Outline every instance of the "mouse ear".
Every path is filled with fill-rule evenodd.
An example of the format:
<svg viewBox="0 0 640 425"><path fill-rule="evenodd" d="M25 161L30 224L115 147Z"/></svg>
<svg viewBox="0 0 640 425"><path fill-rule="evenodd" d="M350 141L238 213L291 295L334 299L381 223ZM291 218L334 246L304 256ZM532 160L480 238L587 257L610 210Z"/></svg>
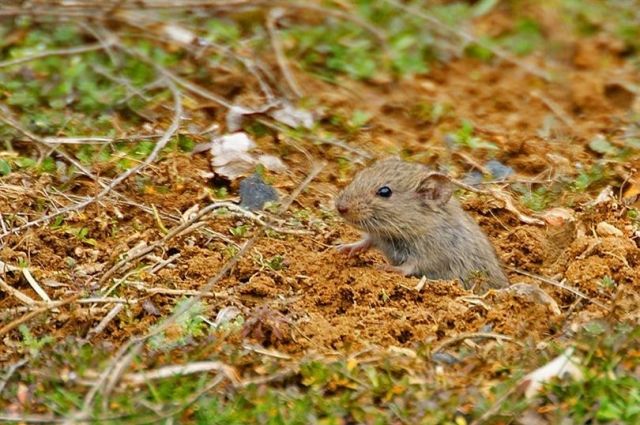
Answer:
<svg viewBox="0 0 640 425"><path fill-rule="evenodd" d="M437 205L443 205L447 203L453 194L453 187L449 178L449 177L440 173L432 172L425 175L420 182L417 191L426 202L433 203Z"/></svg>

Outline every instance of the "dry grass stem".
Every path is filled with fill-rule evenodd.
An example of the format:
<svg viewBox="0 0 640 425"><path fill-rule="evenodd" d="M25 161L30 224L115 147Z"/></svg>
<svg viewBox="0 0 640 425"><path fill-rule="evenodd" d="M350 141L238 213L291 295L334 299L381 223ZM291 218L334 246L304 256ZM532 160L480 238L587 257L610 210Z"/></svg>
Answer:
<svg viewBox="0 0 640 425"><path fill-rule="evenodd" d="M98 325L91 329L89 331L87 335L91 337L100 334L108 325L124 308L124 304L119 304L115 305L104 318L100 321Z"/></svg>
<svg viewBox="0 0 640 425"><path fill-rule="evenodd" d="M32 414L28 415L23 415L12 413L8 413L0 412L0 421L3 421L7 423L27 423L40 424L63 423L65 419L49 415L36 415Z"/></svg>
<svg viewBox="0 0 640 425"><path fill-rule="evenodd" d="M34 290L42 299L42 300L46 302L50 302L51 300L47 293L44 290L35 279L31 273L28 268L22 268L22 273L25 278L30 285Z"/></svg>
<svg viewBox="0 0 640 425"><path fill-rule="evenodd" d="M78 161L67 153L48 142L47 141L21 126L11 115L11 113L5 105L0 105L0 121L11 127L31 140L47 148L51 149L61 155L63 158L76 167L83 173L100 184L100 180ZM0 236L0 240L6 233Z"/></svg>
<svg viewBox="0 0 640 425"><path fill-rule="evenodd" d="M215 298L224 299L229 298L229 294L221 292L204 292L197 290L192 290L176 289L157 287L149 288L145 286L142 282L129 282L128 285L152 295L161 294L161 295L182 296L192 296L199 295L204 298Z"/></svg>
<svg viewBox="0 0 640 425"><path fill-rule="evenodd" d="M257 220L263 226L267 225L263 221L258 219L255 215L234 204L227 202L217 202L209 205L199 210L188 220L181 223L169 231L162 239L158 240L151 244L133 249L124 255L123 258L102 275L99 282L103 283L113 276L113 274L123 267L132 264L134 260L138 260L158 248L169 240L179 235L183 235L185 230L188 229L195 223L214 210L222 208L226 208L242 212L246 216Z"/></svg>
<svg viewBox="0 0 640 425"><path fill-rule="evenodd" d="M19 300L24 304L31 306L37 304L37 302L25 294L9 285L0 277L0 289L1 289Z"/></svg>
<svg viewBox="0 0 640 425"><path fill-rule="evenodd" d="M145 384L152 380L162 379L193 374L198 373L215 371L222 372L235 386L238 382L237 374L233 368L218 361L205 361L201 362L195 362L182 365L177 365L165 366L158 369L135 373L122 375L122 381L130 384L137 385Z"/></svg>
<svg viewBox="0 0 640 425"><path fill-rule="evenodd" d="M18 369L23 366L29 362L29 358L23 358L17 362L7 367L4 375L0 381L0 393L1 395L7 383Z"/></svg>
<svg viewBox="0 0 640 425"><path fill-rule="evenodd" d="M282 43L278 36L277 29L277 22L284 14L283 9L275 8L268 13L266 26L268 30L271 42L276 58L278 65L285 80L292 94L299 98L303 96L303 93L296 79L291 70L283 48Z"/></svg>
<svg viewBox="0 0 640 425"><path fill-rule="evenodd" d="M263 355L284 360L289 360L293 358L289 355L273 349L267 349L263 347L255 345L249 344L243 344L243 348L257 353Z"/></svg>
<svg viewBox="0 0 640 425"><path fill-rule="evenodd" d="M29 56L2 62L0 62L0 68L8 67L33 61L52 56L66 56L105 49L106 45L100 43L81 46L65 49L58 49L45 51Z"/></svg>

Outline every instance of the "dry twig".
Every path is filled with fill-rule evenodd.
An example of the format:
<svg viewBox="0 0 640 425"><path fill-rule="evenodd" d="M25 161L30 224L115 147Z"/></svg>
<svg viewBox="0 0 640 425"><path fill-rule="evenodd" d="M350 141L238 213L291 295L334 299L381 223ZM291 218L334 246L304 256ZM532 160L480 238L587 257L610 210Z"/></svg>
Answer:
<svg viewBox="0 0 640 425"><path fill-rule="evenodd" d="M124 266L130 264L135 260L142 258L165 243L169 240L181 234L206 215L215 210L221 208L225 208L239 212L244 216L256 221L259 225L277 232L295 234L299 235L304 234L309 234L309 232L292 229L286 229L272 225L262 220L255 214L235 204L228 202L220 202L209 205L200 210L188 220L175 227L161 239L137 250L130 255L122 259L101 276L99 282L104 283L117 271Z"/></svg>

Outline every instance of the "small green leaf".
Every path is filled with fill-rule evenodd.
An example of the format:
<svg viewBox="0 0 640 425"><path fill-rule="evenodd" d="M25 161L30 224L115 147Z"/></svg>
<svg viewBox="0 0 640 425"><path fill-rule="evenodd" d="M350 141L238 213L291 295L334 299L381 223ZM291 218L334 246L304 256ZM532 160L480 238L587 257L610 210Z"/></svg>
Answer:
<svg viewBox="0 0 640 425"><path fill-rule="evenodd" d="M90 145L86 144L88 145L81 145L78 149L76 153L76 157L84 164L91 164L94 153L94 148Z"/></svg>
<svg viewBox="0 0 640 425"><path fill-rule="evenodd" d="M478 59L482 61L486 62L492 59L494 54L488 47L489 43L485 42L484 44L472 43L468 45L465 49L465 54L470 57Z"/></svg>
<svg viewBox="0 0 640 425"><path fill-rule="evenodd" d="M617 155L620 151L614 146L604 137L599 135L590 141L589 146L590 149L598 153L608 155Z"/></svg>
<svg viewBox="0 0 640 425"><path fill-rule="evenodd" d="M218 19L210 19L206 24L207 28L209 32L206 38L212 41L223 42L228 42L228 43L236 41L240 36L240 31L236 23L232 21L225 21Z"/></svg>
<svg viewBox="0 0 640 425"><path fill-rule="evenodd" d="M609 421L618 420L623 418L623 412L620 406L616 404L611 400L606 400L605 398L602 402L599 408L598 408L596 416L598 420L605 421Z"/></svg>
<svg viewBox="0 0 640 425"><path fill-rule="evenodd" d="M592 335L599 335L603 334L606 330L604 326L599 322L595 321L593 321L584 325L584 328L586 332Z"/></svg>
<svg viewBox="0 0 640 425"><path fill-rule="evenodd" d="M153 150L155 146L154 142L145 140L138 143L134 148L132 154L134 157L139 158L148 157Z"/></svg>
<svg viewBox="0 0 640 425"><path fill-rule="evenodd" d="M47 157L45 158L44 158L40 166L40 169L44 172L48 173L52 173L56 171L57 169L55 161L52 157Z"/></svg>
<svg viewBox="0 0 640 425"><path fill-rule="evenodd" d="M179 149L183 152L192 152L194 147L196 143L193 138L183 135L179 135L178 138L178 145Z"/></svg>
<svg viewBox="0 0 640 425"><path fill-rule="evenodd" d="M474 129L472 121L464 120L458 133L458 135L462 138L468 138L472 136Z"/></svg>
<svg viewBox="0 0 640 425"><path fill-rule="evenodd" d="M526 19L519 22L514 33L500 39L499 42L508 49L519 55L525 55L531 53L543 40L539 26L534 20Z"/></svg>
<svg viewBox="0 0 640 425"><path fill-rule="evenodd" d="M3 159L0 159L0 174L1 176L5 176L9 174L11 172L11 168L8 162Z"/></svg>
<svg viewBox="0 0 640 425"><path fill-rule="evenodd" d="M283 257L279 255L275 255L271 260L267 262L267 266L271 269L275 271L281 270L284 266L284 257Z"/></svg>
<svg viewBox="0 0 640 425"><path fill-rule="evenodd" d="M16 165L21 168L30 168L35 166L36 165L36 161L34 159L25 157L20 157L15 160Z"/></svg>
<svg viewBox="0 0 640 425"><path fill-rule="evenodd" d="M601 165L593 165L590 169L581 171L574 182L573 185L574 188L579 191L583 191L590 187L592 184L597 182L601 180L605 177L604 170Z"/></svg>
<svg viewBox="0 0 640 425"><path fill-rule="evenodd" d="M50 226L53 229L57 229L61 227L63 223L64 219L63 215L59 215L57 216L56 216Z"/></svg>
<svg viewBox="0 0 640 425"><path fill-rule="evenodd" d="M250 226L246 225L239 225L237 226L229 229L230 233L234 236L239 237L243 237L247 232Z"/></svg>
<svg viewBox="0 0 640 425"><path fill-rule="evenodd" d="M371 118L370 114L364 111L363 111L358 110L354 111L352 116L350 120L351 121L351 125L356 128L359 128L365 125Z"/></svg>

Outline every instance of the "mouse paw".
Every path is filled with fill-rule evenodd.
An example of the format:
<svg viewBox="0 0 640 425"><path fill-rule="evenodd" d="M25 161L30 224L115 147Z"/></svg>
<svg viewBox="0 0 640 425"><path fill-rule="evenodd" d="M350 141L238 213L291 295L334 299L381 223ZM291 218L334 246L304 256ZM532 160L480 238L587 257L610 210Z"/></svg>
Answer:
<svg viewBox="0 0 640 425"><path fill-rule="evenodd" d="M366 238L359 241L352 243L347 244L343 244L336 246L338 252L347 254L350 257L356 254L367 251L372 245L371 240Z"/></svg>

